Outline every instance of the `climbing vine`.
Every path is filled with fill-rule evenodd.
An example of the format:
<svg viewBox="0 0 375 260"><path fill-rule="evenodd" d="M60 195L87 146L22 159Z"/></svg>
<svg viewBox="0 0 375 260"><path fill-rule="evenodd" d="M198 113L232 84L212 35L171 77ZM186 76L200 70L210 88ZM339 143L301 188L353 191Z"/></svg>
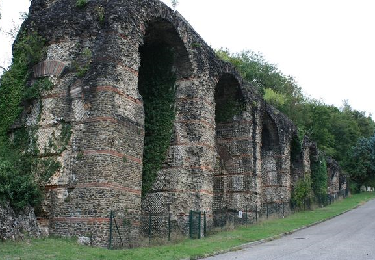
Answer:
<svg viewBox="0 0 375 260"><path fill-rule="evenodd" d="M31 31L27 32L25 30L18 35L13 48L13 58L11 67L3 75L0 80L0 183L0 203L9 202L11 207L19 211L27 205L36 206L41 200L41 192L32 171L36 166L37 162L36 157L38 152L35 135L36 131L35 127L21 128L12 131L12 136L9 135L9 130L19 117L24 107L25 102L38 97L43 89L50 89L52 86L48 79L39 80L28 87L29 72L31 67L39 61L40 61L44 53L44 39L36 33Z"/></svg>
<svg viewBox="0 0 375 260"><path fill-rule="evenodd" d="M172 72L173 58L173 54L170 48L157 44L159 45L145 46L141 47L141 66L139 74L139 91L143 98L145 118L145 131L143 161L142 184L142 192L145 196L150 190L159 170L160 170L164 161L165 161L172 133L175 114L174 102L175 98L175 85L176 75Z"/></svg>
<svg viewBox="0 0 375 260"><path fill-rule="evenodd" d="M220 123L227 122L231 120L232 120L235 115L239 115L241 112L245 110L245 103L241 100L234 99L228 98L228 99L221 103L216 105L215 115L215 119L216 123Z"/></svg>
<svg viewBox="0 0 375 260"><path fill-rule="evenodd" d="M325 203L327 198L327 179L328 181L327 172L327 168L326 161L323 155L319 153L318 160L313 162L311 166L311 171L312 187L314 194L317 198L320 203Z"/></svg>

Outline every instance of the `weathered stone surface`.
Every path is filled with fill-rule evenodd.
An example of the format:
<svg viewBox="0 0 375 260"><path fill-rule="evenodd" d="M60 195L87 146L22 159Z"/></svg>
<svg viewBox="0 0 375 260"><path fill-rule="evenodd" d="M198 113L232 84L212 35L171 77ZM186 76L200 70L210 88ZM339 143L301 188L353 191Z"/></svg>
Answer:
<svg viewBox="0 0 375 260"><path fill-rule="evenodd" d="M27 207L20 212L16 212L8 205L0 205L0 240L16 240L23 239L28 236L35 237L39 237L41 234L41 230L38 225L36 217L34 213L34 209L30 207Z"/></svg>
<svg viewBox="0 0 375 260"><path fill-rule="evenodd" d="M157 0L131 0L125 1L90 0L84 8L77 8L75 0L33 0L25 27L32 28L47 40L45 59L34 68L34 78L48 76L54 84L54 88L42 94L41 101L35 101L23 114L24 124L29 127L38 126L38 146L42 157L57 159L62 165L61 169L52 176L46 186L46 194L39 217L41 225L52 234L67 236L90 237L90 244L107 247L109 234L109 217L112 209L116 215L126 217L127 240L132 241L139 239L147 214L163 215L170 212L173 226L187 234L189 210L206 212L209 228L225 209L234 212L240 210L252 216L266 210L265 206L268 202L270 215L281 207L287 213L293 183L310 170L311 147L306 140L298 161L291 160L291 141L296 129L290 120L274 108L263 101L254 88L243 80L233 66L218 59L213 51L200 37L181 15ZM161 43L174 51L173 70L176 75L174 108L176 112L171 140L166 159L153 184L151 191L146 196L141 197L145 125L143 99L138 89L143 46L156 46ZM224 122L218 122L215 113L231 94L244 103L240 111ZM66 123L71 126L71 135L63 151L49 146L50 142L58 140ZM98 10L103 10L103 18L99 16Z"/></svg>

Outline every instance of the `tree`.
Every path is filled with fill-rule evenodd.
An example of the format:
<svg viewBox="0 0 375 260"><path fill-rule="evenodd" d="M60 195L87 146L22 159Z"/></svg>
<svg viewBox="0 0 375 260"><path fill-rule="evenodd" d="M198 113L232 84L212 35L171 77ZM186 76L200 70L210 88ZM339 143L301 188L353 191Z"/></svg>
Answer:
<svg viewBox="0 0 375 260"><path fill-rule="evenodd" d="M358 186L367 185L373 185L375 181L375 133L372 137L368 138L360 138L355 146L353 146L349 153L350 155L346 163L346 167L349 173L352 180L355 181Z"/></svg>

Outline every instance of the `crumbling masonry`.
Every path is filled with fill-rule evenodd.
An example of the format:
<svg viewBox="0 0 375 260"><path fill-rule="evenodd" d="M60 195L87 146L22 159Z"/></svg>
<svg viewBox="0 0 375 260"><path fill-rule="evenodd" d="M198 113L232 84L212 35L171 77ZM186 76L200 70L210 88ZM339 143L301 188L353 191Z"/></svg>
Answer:
<svg viewBox="0 0 375 260"><path fill-rule="evenodd" d="M37 212L40 225L50 234L69 236L92 236L94 245L106 246L108 239L110 209L132 215L130 235L137 238L141 233L142 215L146 213L160 214L171 212L172 220L182 233L187 232L189 210L206 211L209 228L225 209L248 211L249 216L262 212L262 202L273 203L289 202L293 184L299 178L310 172L311 142L305 141L301 153L295 158L291 157L291 140L296 134L296 128L290 120L270 105L266 104L251 86L243 80L233 66L218 59L213 51L184 19L178 12L172 10L158 0L90 0L86 5L78 7L75 0L34 0L31 5L29 17L25 23L25 28L31 28L46 39L46 57L34 67L32 80L48 76L53 83L55 88L44 92L42 98L25 109L23 117L25 126L38 126L37 139L41 158L51 158L61 163L62 167L53 174L45 188L46 195L42 207ZM145 49L159 53L161 46L173 52L172 71L176 77L174 106L175 112L171 139L166 158L153 183L150 191L142 197L142 173L145 129L144 100L139 91L139 84L148 76L141 73ZM219 118L219 110L234 102L240 108L229 117ZM66 149L59 149L50 143L59 143L67 124L71 132ZM331 171L332 189L338 189L338 170Z"/></svg>

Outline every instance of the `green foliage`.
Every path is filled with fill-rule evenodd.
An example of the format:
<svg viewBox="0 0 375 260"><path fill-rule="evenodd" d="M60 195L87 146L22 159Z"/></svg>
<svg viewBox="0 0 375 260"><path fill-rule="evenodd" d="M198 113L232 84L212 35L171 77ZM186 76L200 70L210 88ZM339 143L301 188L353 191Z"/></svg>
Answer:
<svg viewBox="0 0 375 260"><path fill-rule="evenodd" d="M172 71L173 57L173 53L168 47L161 45L153 45L151 46L143 46L141 52L141 65L139 79L139 90L144 102L145 120L145 131L143 161L142 188L143 195L147 194L151 188L157 174L166 158L167 152L169 146L173 128L173 123L175 116L175 110L174 106L175 96L175 89L174 84L176 79L175 75Z"/></svg>
<svg viewBox="0 0 375 260"><path fill-rule="evenodd" d="M72 131L72 127L70 123L66 122L62 122L62 127L60 135L59 145L60 149L59 151L60 153L65 150L66 150L68 143L71 137Z"/></svg>
<svg viewBox="0 0 375 260"><path fill-rule="evenodd" d="M84 77L89 69L92 61L92 51L88 48L84 48L81 53L80 58L79 60L75 61L74 61L72 65L76 72L77 77Z"/></svg>
<svg viewBox="0 0 375 260"><path fill-rule="evenodd" d="M32 100L40 97L43 91L47 91L52 89L53 87L53 83L48 79L50 78L42 78L44 79L39 79L34 82L31 86L26 88L24 95L23 100Z"/></svg>
<svg viewBox="0 0 375 260"><path fill-rule="evenodd" d="M54 174L61 168L61 163L52 158L45 158L47 159L42 159L38 160L39 164L38 166L38 170L39 184L45 184L50 178Z"/></svg>
<svg viewBox="0 0 375 260"><path fill-rule="evenodd" d="M269 88L265 88L264 91L264 100L266 101L270 104L276 107L280 106L280 107L284 105L286 102L286 96L282 94L280 94L274 91L273 89Z"/></svg>
<svg viewBox="0 0 375 260"><path fill-rule="evenodd" d="M219 104L216 105L215 114L215 122L217 123L221 123L231 121L235 115L239 115L241 112L245 110L245 103L241 100L240 100L233 98L229 97Z"/></svg>
<svg viewBox="0 0 375 260"><path fill-rule="evenodd" d="M24 32L19 33L13 47L13 58L11 67L3 75L0 80L0 184L0 203L9 202L11 207L16 210L20 210L27 205L34 206L40 202L41 198L41 192L32 172L35 169L37 162L35 158L38 153L36 146L35 130L32 127L13 130L12 138L9 138L9 130L14 123L19 117L23 109L23 103L28 100L38 97L43 90L52 88L52 85L47 78L36 81L32 86L27 87L27 81L29 78L29 72L32 66L40 60L44 54L44 40L34 32Z"/></svg>
<svg viewBox="0 0 375 260"><path fill-rule="evenodd" d="M372 137L368 138L363 138L359 139L356 145L351 148L349 154L349 159L344 163L350 174L351 179L354 180L355 184L359 187L363 185L369 185L373 184L375 180L375 133Z"/></svg>
<svg viewBox="0 0 375 260"><path fill-rule="evenodd" d="M197 49L198 48L202 47L200 43L194 42L192 43L192 47Z"/></svg>
<svg viewBox="0 0 375 260"><path fill-rule="evenodd" d="M309 176L305 176L304 179L299 179L296 184L292 192L291 201L294 205L300 208L302 207L307 200L311 200L312 198L312 184L311 179Z"/></svg>
<svg viewBox="0 0 375 260"><path fill-rule="evenodd" d="M95 8L98 18L98 20L101 24L104 23L104 18L105 10L103 6L98 6Z"/></svg>
<svg viewBox="0 0 375 260"><path fill-rule="evenodd" d="M77 0L76 3L76 7L79 8L83 8L87 5L88 1L89 0Z"/></svg>
<svg viewBox="0 0 375 260"><path fill-rule="evenodd" d="M325 157L321 154L319 154L317 162L312 160L311 171L311 179L312 183L311 184L314 195L318 198L319 202L324 203L325 203L327 194L328 186L327 188L328 182L327 167Z"/></svg>
<svg viewBox="0 0 375 260"><path fill-rule="evenodd" d="M24 98L26 85L29 76L28 69L42 57L43 53L44 40L35 33L20 33L14 45L14 48L12 64L9 70L5 71L0 80L0 145L7 141L3 139L7 137L7 131L19 116L23 108L21 104Z"/></svg>
<svg viewBox="0 0 375 260"><path fill-rule="evenodd" d="M24 160L25 158L21 156L10 157L6 158L2 155L0 162L0 203L2 204L6 202L9 202L12 208L17 211L22 210L25 206L29 205L34 206L41 202L41 193L39 188L32 175L28 174L28 172L20 167L20 165L29 166L28 164L29 162ZM16 161L19 164L15 164Z"/></svg>
<svg viewBox="0 0 375 260"><path fill-rule="evenodd" d="M41 193L39 188L39 184L35 181L34 177L31 173L34 167L36 162L33 156L38 152L35 149L35 140L30 137L30 133L24 128L14 132L12 142L4 142L0 149L0 203L9 202L12 208L17 211L21 210L27 205L35 206L41 201Z"/></svg>

